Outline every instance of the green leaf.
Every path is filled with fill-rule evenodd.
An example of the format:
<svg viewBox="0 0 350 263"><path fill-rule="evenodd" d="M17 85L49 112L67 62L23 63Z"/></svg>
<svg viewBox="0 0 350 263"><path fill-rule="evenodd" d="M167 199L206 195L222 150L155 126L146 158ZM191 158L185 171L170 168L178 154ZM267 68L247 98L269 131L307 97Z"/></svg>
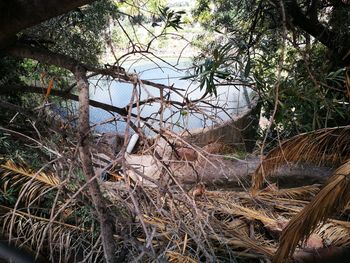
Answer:
<svg viewBox="0 0 350 263"><path fill-rule="evenodd" d="M197 77L198 76L196 73L195 75L191 75L180 78L180 80L184 80L193 79Z"/></svg>

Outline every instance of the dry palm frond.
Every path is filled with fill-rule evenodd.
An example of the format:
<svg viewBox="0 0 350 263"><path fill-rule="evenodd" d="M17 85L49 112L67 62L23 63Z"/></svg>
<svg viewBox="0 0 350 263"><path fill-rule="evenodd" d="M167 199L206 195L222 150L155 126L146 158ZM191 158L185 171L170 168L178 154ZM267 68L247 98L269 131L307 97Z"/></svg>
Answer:
<svg viewBox="0 0 350 263"><path fill-rule="evenodd" d="M255 191L261 188L265 177L284 164L293 163L313 163L317 165L329 165L335 167L346 161L350 156L350 125L342 127L321 129L310 133L301 134L294 137L281 143L281 145L270 152L267 155L255 172L252 179L252 189Z"/></svg>
<svg viewBox="0 0 350 263"><path fill-rule="evenodd" d="M6 171L10 171L17 174L20 174L26 177L30 178L34 178L34 180L36 180L48 185L52 186L56 186L59 184L59 180L55 177L52 175L48 175L42 172L38 174L34 173L33 174L30 170L15 164L12 160L8 160L5 165L0 165L0 167L4 172Z"/></svg>
<svg viewBox="0 0 350 263"><path fill-rule="evenodd" d="M320 189L320 185L318 184L314 184L316 185L309 185L300 187L285 189L281 189L275 192L263 192L259 195L263 196L280 197L285 197L290 199L309 200L313 197L318 193Z"/></svg>
<svg viewBox="0 0 350 263"><path fill-rule="evenodd" d="M53 224L60 225L68 228L73 230L77 230L85 232L89 232L90 230L83 228L78 227L73 225L68 224L58 221L51 221L51 220L46 218L33 215L23 212L16 210L15 212L12 208L1 205L0 204L0 209L10 211L4 217L6 220L6 216L14 214L20 216L20 215L29 217L32 219L48 222L48 223L50 222Z"/></svg>
<svg viewBox="0 0 350 263"><path fill-rule="evenodd" d="M211 210L222 214L231 215L235 217L241 217L252 220L257 220L262 222L265 224L272 223L276 220L272 214L261 210L260 211L253 208L250 208L236 202L236 200L232 199L227 195L222 196L218 193L212 192L208 192L208 199L213 204L202 203L206 208L210 208ZM237 192L236 197L240 194ZM247 196L246 199L251 197Z"/></svg>
<svg viewBox="0 0 350 263"><path fill-rule="evenodd" d="M10 211L2 217L1 223L3 227L0 230L3 236L9 236L12 234L16 237L16 241L22 246L26 246L36 253L51 251L51 255L59 255L59 259L51 260L54 262L67 262L79 251L91 251L91 249L94 244L91 231L89 230L57 221L50 221L49 219L18 211L13 211L13 209L2 206L0 207ZM10 224L14 233L9 233L10 229Z"/></svg>
<svg viewBox="0 0 350 263"><path fill-rule="evenodd" d="M277 263L283 262L289 255L293 253L299 241L304 241L306 237L312 233L316 228L320 222L324 222L327 218L336 212L341 210L350 201L350 158L346 163L342 165L337 169L332 177L328 179L327 183L325 185L310 203L298 214L294 217L292 219L284 230L280 240L280 244L273 261Z"/></svg>
<svg viewBox="0 0 350 263"><path fill-rule="evenodd" d="M344 221L333 219L329 221L331 221L331 222L341 226L349 230L350 232L350 222L348 221Z"/></svg>
<svg viewBox="0 0 350 263"><path fill-rule="evenodd" d="M225 237L211 236L210 235L211 239L217 240L222 244L226 244L235 249L239 248L252 250L262 254L263 255L271 257L274 253L275 249L269 246L261 244L255 240L253 240L248 237L227 238Z"/></svg>
<svg viewBox="0 0 350 263"><path fill-rule="evenodd" d="M59 185L59 180L55 176L47 174L43 172L38 173L34 173L28 169L16 164L11 160L9 160L4 164L0 166L0 179L2 183L2 187L5 192L11 188L16 188L20 189L19 197L20 195L27 205L33 200L37 198L42 194L55 187Z"/></svg>
<svg viewBox="0 0 350 263"><path fill-rule="evenodd" d="M344 221L337 221L337 223L332 223L334 222L327 223L321 227L318 231L322 236L322 237L330 242L332 242L327 245L340 246L345 246L349 247L350 243L350 240L349 229L345 227L340 224ZM343 222L346 223L350 223L348 222Z"/></svg>
<svg viewBox="0 0 350 263"><path fill-rule="evenodd" d="M240 216L246 218L244 219L256 220L260 221L265 224L273 223L277 220L272 218L272 215L268 215L267 213L249 208L248 208L238 205L234 204L236 205L232 205L230 208L220 207L222 208L217 208L217 211L219 211L231 214L236 216Z"/></svg>
<svg viewBox="0 0 350 263"><path fill-rule="evenodd" d="M176 263L195 263L198 262L190 257L182 255L181 254L174 251L167 251L166 254L169 260L169 262Z"/></svg>

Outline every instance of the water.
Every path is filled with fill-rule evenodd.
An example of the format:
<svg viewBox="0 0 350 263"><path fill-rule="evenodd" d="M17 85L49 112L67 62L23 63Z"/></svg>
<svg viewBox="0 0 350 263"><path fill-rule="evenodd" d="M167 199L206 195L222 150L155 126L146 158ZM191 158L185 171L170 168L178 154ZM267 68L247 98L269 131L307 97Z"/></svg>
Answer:
<svg viewBox="0 0 350 263"><path fill-rule="evenodd" d="M191 129L204 127L212 125L228 119L232 116L239 115L247 106L247 102L243 92L243 87L237 88L231 86L218 86L218 97L213 96L206 98L204 102L189 110L184 107L177 105L173 106L167 105L163 105L162 125L177 132L186 129ZM174 87L181 90L182 96L174 92L170 92L169 89L164 89L163 94L164 98L181 103L185 102L183 96L187 96L191 101L199 98L204 94L204 90L200 91L198 87L198 83L193 83L188 80L181 80L185 75L190 64L188 59L183 59L176 69L163 62L157 62L157 65L151 62L140 61L125 67L128 72L134 72L138 73L141 79L163 84ZM121 108L127 106L130 102L133 92L133 84L119 82L108 78L98 78L90 79L90 98L100 102L113 105ZM90 111L91 121L95 129L99 132L124 132L126 125L118 114L108 112L99 108L91 107ZM160 124L160 113L161 105L158 101L151 104L145 104L139 107L139 115L142 117L151 117L157 120L149 120L153 127L158 128ZM137 87L137 94L141 101L146 99L160 97L160 89L149 86ZM103 123L112 118L116 118L113 122ZM132 112L137 114L138 110L135 108ZM170 63L175 63L175 61L170 59ZM248 89L248 93L252 92Z"/></svg>

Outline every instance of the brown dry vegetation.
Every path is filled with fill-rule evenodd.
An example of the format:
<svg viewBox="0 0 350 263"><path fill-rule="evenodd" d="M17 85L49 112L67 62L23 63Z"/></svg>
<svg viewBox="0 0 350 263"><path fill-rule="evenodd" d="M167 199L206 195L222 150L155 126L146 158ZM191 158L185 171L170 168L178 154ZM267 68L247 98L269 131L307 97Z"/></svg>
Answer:
<svg viewBox="0 0 350 263"><path fill-rule="evenodd" d="M349 163L347 162L337 169L325 185L310 185L296 188L280 189L275 184L259 190L255 189L254 195L244 189L232 191L213 191L206 189L202 183L187 193L178 182L178 178L173 178L168 166L160 167L170 177L169 181L154 181L158 188L144 187L140 181L131 180L123 171L122 167L111 169L110 173L119 174L119 182L99 182L105 198L108 202L108 210L117 217L113 220L116 231L115 238L120 258L124 248L128 250L125 262L139 257L143 261L153 261L157 258L162 258L172 262L268 262L283 262L290 256L299 262L318 262L322 259L334 260L335 255L340 257L348 252L346 248L350 245L348 216L350 209L348 205L350 191L348 185ZM101 257L102 246L100 237L93 237L96 230L92 224L87 227L86 218L72 218L75 212L84 207L85 185L70 186L56 175L39 172L35 173L22 166L9 161L1 166L2 191L6 192L10 188L16 186L19 190L16 208L1 206L2 224L7 227L4 232L8 238L16 238L17 242L40 254L49 254L52 260L58 252L64 261L73 261L83 257L87 263ZM49 192L55 193L56 200L48 217L44 214L38 215L33 204L41 204ZM302 160L306 163L307 157L297 159L290 149L290 145L297 145L296 150L301 148L297 143L292 144L292 138L267 156L278 156L278 151L282 151L285 144L289 150L279 164L285 160L294 161ZM313 143L320 143L314 138L321 138L325 141L326 134L334 139L334 129L316 132L318 136L306 135L313 138ZM331 148L321 147L322 151L327 151L327 161L334 160L338 161L340 157L330 158ZM303 140L312 154L316 154L315 149L308 140ZM337 130L337 135L342 134L348 127ZM277 164L267 169L263 162L265 171L276 168ZM149 179L146 174L139 174L140 178ZM298 142L304 135L293 139ZM296 159L290 160L288 153ZM341 142L346 142L344 135ZM341 147L349 147L346 143ZM258 167L256 174L262 169Z"/></svg>

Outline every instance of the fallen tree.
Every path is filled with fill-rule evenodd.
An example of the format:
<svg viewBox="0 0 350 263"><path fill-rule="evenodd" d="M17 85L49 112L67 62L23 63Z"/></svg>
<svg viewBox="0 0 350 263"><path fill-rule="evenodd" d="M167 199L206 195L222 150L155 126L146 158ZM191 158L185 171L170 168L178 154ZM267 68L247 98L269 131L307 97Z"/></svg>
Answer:
<svg viewBox="0 0 350 263"><path fill-rule="evenodd" d="M210 158L210 162L203 161L194 165L195 172L194 172L192 167L185 165L179 172L179 180L184 184L192 185L196 183L197 178L196 173L198 173L201 181L210 188L232 189L249 188L251 184L252 175L258 167L261 160L257 157L251 157L244 160L233 159L229 161L227 157L215 157L207 156ZM333 169L329 167L323 167L307 164L300 164L298 165L284 165L272 173L269 179L270 183L277 183L280 188L290 188L300 186L315 184L323 184L329 177L332 173Z"/></svg>

